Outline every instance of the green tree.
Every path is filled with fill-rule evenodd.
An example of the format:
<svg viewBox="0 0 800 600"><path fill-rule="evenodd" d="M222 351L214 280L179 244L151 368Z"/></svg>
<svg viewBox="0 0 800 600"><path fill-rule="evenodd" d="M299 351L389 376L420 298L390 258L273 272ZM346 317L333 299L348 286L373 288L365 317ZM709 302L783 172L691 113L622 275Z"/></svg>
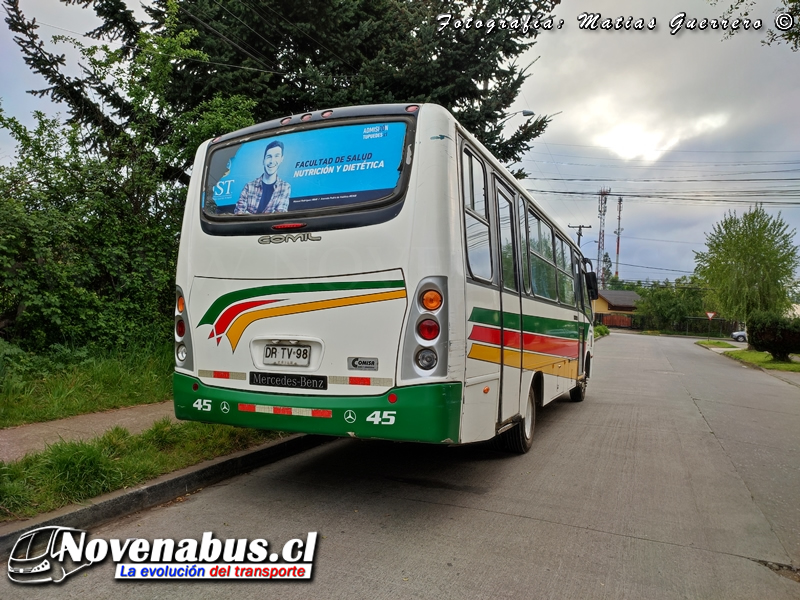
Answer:
<svg viewBox="0 0 800 600"><path fill-rule="evenodd" d="M774 12L776 16L781 15L788 15L795 24L784 30L769 28L765 42L768 44L786 42L795 52L800 49L800 4L800 0L781 0L780 7L776 8ZM751 14L754 8L758 4L758 0L726 0L724 4L730 3L721 17L732 20L736 18L750 18L752 21L755 17ZM736 34L736 30L730 30L725 34L728 36ZM709 0L712 5L716 5L720 0Z"/></svg>
<svg viewBox="0 0 800 600"><path fill-rule="evenodd" d="M77 43L90 76L113 88L128 101L128 122L109 133L74 120L70 125L36 112L36 127L31 131L0 110L0 127L8 131L16 143L15 161L9 166L0 166L0 210L6 217L0 223L0 333L10 339L35 350L57 343L82 344L92 341L102 345L137 343L167 337L174 294L174 271L185 189L171 182L201 141L224 130L252 124L252 102L242 97L215 97L192 110L176 115L163 99L174 56L198 56L197 51L185 49L192 32L144 34L139 38L140 53L129 61L119 52L103 47L84 47ZM162 128L164 121L178 124L165 132Z"/></svg>
<svg viewBox="0 0 800 600"><path fill-rule="evenodd" d="M703 291L696 277L680 277L675 280L674 284L667 280L662 283L654 282L651 286L637 290L641 299L637 303L637 314L650 317L654 320L656 328L676 329L680 323L690 316L699 316L703 314L704 302Z"/></svg>
<svg viewBox="0 0 800 600"><path fill-rule="evenodd" d="M602 289L608 289L609 285L613 276L613 267L612 262L608 253L606 252L603 256L602 260L601 275L601 281Z"/></svg>
<svg viewBox="0 0 800 600"><path fill-rule="evenodd" d="M759 204L740 216L731 211L706 234L706 252L695 252L696 273L710 289L710 295L722 316L744 322L753 311L784 312L790 305L790 294L796 277L795 273L800 264L800 253L794 243L795 229L790 229L779 213L775 218L765 212L763 206Z"/></svg>
<svg viewBox="0 0 800 600"><path fill-rule="evenodd" d="M616 275L612 275L608 281L607 288L611 290L620 290L637 291L644 286L640 280L634 281L626 281L621 279Z"/></svg>
<svg viewBox="0 0 800 600"><path fill-rule="evenodd" d="M341 0L336 3L276 0L242 0L231 4L212 0L180 0L176 31L197 30L189 46L206 56L178 56L164 98L176 115L194 109L218 94L247 96L255 101L253 115L259 121L324 107L392 102L436 102L446 107L504 163L517 162L550 121L545 115L527 119L512 131L507 130L508 112L528 74L528 66L519 66L515 59L535 42L536 29L524 31L522 17L544 23L558 0L544 0L533 4L524 0ZM16 0L4 0L9 26L29 66L46 79L49 87L40 92L66 104L73 120L111 136L131 123L132 109L129 97L95 76L69 77L63 73L64 59L46 50L39 39L34 24L25 19ZM119 55L129 59L143 52L137 43L143 30L163 32L168 23L170 0L156 0L148 10L154 22L138 22L122 0L61 0L66 3L93 9L103 24L87 35L124 43ZM517 27L487 29L442 27L441 14L450 14L454 20L470 15L516 22ZM185 184L185 168L164 174ZM177 127L168 120L159 124L165 133Z"/></svg>

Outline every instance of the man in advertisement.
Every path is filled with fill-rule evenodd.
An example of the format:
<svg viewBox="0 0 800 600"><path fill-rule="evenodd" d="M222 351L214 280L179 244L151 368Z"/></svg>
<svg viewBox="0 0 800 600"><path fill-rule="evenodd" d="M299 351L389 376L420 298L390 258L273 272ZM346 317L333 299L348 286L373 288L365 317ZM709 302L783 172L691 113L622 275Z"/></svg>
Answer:
<svg viewBox="0 0 800 600"><path fill-rule="evenodd" d="M246 184L235 207L234 214L260 214L282 212L287 212L291 193L291 185L277 176L277 171L284 158L284 144L279 141L272 141L266 147L263 162L264 173L256 179Z"/></svg>

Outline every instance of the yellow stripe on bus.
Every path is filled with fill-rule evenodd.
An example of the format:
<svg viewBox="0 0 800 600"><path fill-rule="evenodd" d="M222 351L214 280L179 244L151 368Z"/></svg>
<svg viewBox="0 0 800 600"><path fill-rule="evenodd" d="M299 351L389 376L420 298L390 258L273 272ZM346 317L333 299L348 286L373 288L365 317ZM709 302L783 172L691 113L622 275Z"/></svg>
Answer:
<svg viewBox="0 0 800 600"><path fill-rule="evenodd" d="M234 352L246 328L255 321L263 319L341 307L365 304L404 298L406 294L405 290L397 290L390 292L385 292L317 301L257 310L240 315L232 322L226 333Z"/></svg>
<svg viewBox="0 0 800 600"><path fill-rule="evenodd" d="M502 361L501 357L501 348L474 343L469 351L468 358L519 368L521 358L523 369L540 371L547 374L556 375L572 379L576 379L578 375L578 361L565 359L542 354L526 352L522 353L518 351L506 348L502 349Z"/></svg>

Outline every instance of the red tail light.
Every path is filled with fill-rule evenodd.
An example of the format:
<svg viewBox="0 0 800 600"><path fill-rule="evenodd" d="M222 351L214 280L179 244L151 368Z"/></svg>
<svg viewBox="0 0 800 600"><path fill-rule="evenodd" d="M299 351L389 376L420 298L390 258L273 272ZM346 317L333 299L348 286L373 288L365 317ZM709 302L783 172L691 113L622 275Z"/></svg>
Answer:
<svg viewBox="0 0 800 600"><path fill-rule="evenodd" d="M176 326L176 332L178 337L181 338L185 336L186 330L185 322L182 319L177 321Z"/></svg>
<svg viewBox="0 0 800 600"><path fill-rule="evenodd" d="M418 324L418 332L421 337L426 340L434 340L439 334L440 328L438 323L432 319L426 319Z"/></svg>

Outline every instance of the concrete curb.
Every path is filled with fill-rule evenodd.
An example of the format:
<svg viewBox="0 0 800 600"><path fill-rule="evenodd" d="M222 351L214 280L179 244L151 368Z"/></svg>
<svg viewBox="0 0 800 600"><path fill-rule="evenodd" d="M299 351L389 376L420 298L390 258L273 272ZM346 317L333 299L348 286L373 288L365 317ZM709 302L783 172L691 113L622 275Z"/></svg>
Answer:
<svg viewBox="0 0 800 600"><path fill-rule="evenodd" d="M275 440L254 448L211 460L168 474L136 487L117 491L92 499L81 505L73 505L23 521L17 521L0 525L0 560L5 561L19 536L25 532L39 527L56 525L87 529L118 518L164 503L177 497L262 466L305 451L335 439L326 436L297 434L283 440Z"/></svg>

